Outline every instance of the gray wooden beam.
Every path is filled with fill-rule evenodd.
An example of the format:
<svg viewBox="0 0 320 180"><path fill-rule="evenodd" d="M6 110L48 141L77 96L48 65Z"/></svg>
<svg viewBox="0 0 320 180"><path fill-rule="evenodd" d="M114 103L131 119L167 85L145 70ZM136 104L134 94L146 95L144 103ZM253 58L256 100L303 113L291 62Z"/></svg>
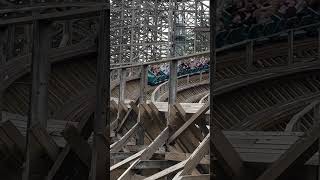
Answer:
<svg viewBox="0 0 320 180"><path fill-rule="evenodd" d="M33 33L32 68L32 81L30 113L27 128L27 136L26 165L24 171L24 180L31 180L44 179L47 173L44 169L48 168L48 163L41 156L42 149L35 138L32 134L32 128L39 124L44 130L46 127L48 116L48 91L49 63L49 57L48 52L50 48L50 41L49 35L51 32L51 24L48 22L35 20L33 23Z"/></svg>
<svg viewBox="0 0 320 180"><path fill-rule="evenodd" d="M41 127L40 128L40 124L37 125L32 127L31 132L32 136L34 136L34 137L43 148L46 152L52 161L56 160L57 156L58 158L59 152L60 152L59 147L49 134L48 134L46 130Z"/></svg>
<svg viewBox="0 0 320 180"><path fill-rule="evenodd" d="M129 180L131 175L131 171L133 167L134 167L142 160L149 160L159 147L160 147L165 144L169 136L169 129L167 126L157 137L142 153L138 159L133 162L130 166L118 179L119 180Z"/></svg>
<svg viewBox="0 0 320 180"><path fill-rule="evenodd" d="M320 60L320 26L318 29L318 60Z"/></svg>
<svg viewBox="0 0 320 180"><path fill-rule="evenodd" d="M174 104L176 103L177 89L177 65L178 61L171 61L170 64L170 68L169 85L169 97L168 104L169 102L168 110L168 114L167 125L170 126L174 126L174 121L175 115Z"/></svg>
<svg viewBox="0 0 320 180"><path fill-rule="evenodd" d="M59 155L52 166L49 172L46 180L53 180L55 177L57 173L62 166L63 163L67 156L70 152L72 148L73 147L69 144L67 144L59 154ZM83 139L87 139L90 136L92 131L92 126L91 128L92 121L90 117L89 119L89 115L86 117L81 117L79 121L80 121L79 125L77 127L78 132L81 132L81 136L85 138Z"/></svg>
<svg viewBox="0 0 320 180"><path fill-rule="evenodd" d="M320 125L318 121L311 129L305 133L305 135L298 140L284 153L267 169L256 179L259 180L275 180L279 178L283 175L287 174L290 170L294 170L297 166L302 165L308 160L316 153L319 148Z"/></svg>
<svg viewBox="0 0 320 180"><path fill-rule="evenodd" d="M215 156L222 167L224 171L224 173L228 175L228 176L238 180L246 179L248 180L253 178L249 175L249 171L245 168L244 164L239 155L232 146L231 144L221 131L222 130L216 129L215 129L211 132L215 134L214 135L212 142L211 149L209 150L214 151Z"/></svg>
<svg viewBox="0 0 320 180"><path fill-rule="evenodd" d="M294 31L292 30L288 32L288 63L289 65L294 63Z"/></svg>
<svg viewBox="0 0 320 180"><path fill-rule="evenodd" d="M246 48L246 56L247 66L247 70L249 73L252 69L253 60L254 56L254 41L252 40L248 42Z"/></svg>
<svg viewBox="0 0 320 180"><path fill-rule="evenodd" d="M172 142L183 132L191 125L202 115L206 113L209 109L209 103L204 104L202 107L201 107L197 113L193 114L191 118L187 121L176 131L172 134L168 141L168 143L171 143Z"/></svg>
<svg viewBox="0 0 320 180"><path fill-rule="evenodd" d="M64 130L63 135L66 140L70 146L72 150L76 153L80 160L89 168L90 168L91 164L91 155L92 151L90 146L87 141L85 141L78 131L74 126L70 125Z"/></svg>
<svg viewBox="0 0 320 180"><path fill-rule="evenodd" d="M7 34L6 49L6 55L7 59L9 59L13 57L14 45L15 35L15 31L16 29L14 24L12 24L8 26L7 32L6 36Z"/></svg>
<svg viewBox="0 0 320 180"><path fill-rule="evenodd" d="M147 67L148 67L147 65L144 65L142 66L141 67L140 85L140 91L139 102L141 103L145 103L146 99L145 98L145 89L147 86L148 79L147 76L148 71Z"/></svg>
<svg viewBox="0 0 320 180"><path fill-rule="evenodd" d="M191 155L188 159L182 171L181 171L175 176L174 180L179 179L179 176L190 175L192 172L196 167L205 155L209 152L210 138L210 134L208 134L203 140L193 153Z"/></svg>
<svg viewBox="0 0 320 180"><path fill-rule="evenodd" d="M124 68L120 70L120 79L119 94L119 100L118 102L124 102L125 100L125 92L126 88L125 90L126 84L126 69ZM117 103L119 104L121 103Z"/></svg>
<svg viewBox="0 0 320 180"><path fill-rule="evenodd" d="M5 50L6 36L7 28L2 27L2 29L0 26L0 66L3 66L6 62L6 56L7 52L6 54ZM2 76L4 75L0 75L0 78L4 78Z"/></svg>
<svg viewBox="0 0 320 180"><path fill-rule="evenodd" d="M109 41L106 36L109 36L109 33L110 19L110 10L103 10L100 12L99 23L98 49L97 76L96 99L95 119L93 125L93 139L91 165L90 180L104 180L108 178L106 170L109 166L109 155L110 149L109 145L110 141L109 136L110 133L108 129L106 130L106 121L110 122L110 117L106 113L106 109L104 105L104 102L110 103L110 96L105 92L109 92L110 86L109 82L106 83L106 79L110 79L110 74L109 70L110 66ZM107 95L107 97L104 96Z"/></svg>

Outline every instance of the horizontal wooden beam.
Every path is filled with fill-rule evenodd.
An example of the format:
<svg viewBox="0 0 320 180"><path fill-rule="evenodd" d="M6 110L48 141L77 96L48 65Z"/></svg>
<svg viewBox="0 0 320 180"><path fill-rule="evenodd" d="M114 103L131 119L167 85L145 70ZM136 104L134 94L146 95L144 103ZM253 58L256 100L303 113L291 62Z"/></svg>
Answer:
<svg viewBox="0 0 320 180"><path fill-rule="evenodd" d="M280 156L278 160L273 163L257 180L275 180L277 179L291 170L295 168L299 165L303 165L306 161L310 159L319 148L320 125L318 121L306 134L294 143L285 153Z"/></svg>

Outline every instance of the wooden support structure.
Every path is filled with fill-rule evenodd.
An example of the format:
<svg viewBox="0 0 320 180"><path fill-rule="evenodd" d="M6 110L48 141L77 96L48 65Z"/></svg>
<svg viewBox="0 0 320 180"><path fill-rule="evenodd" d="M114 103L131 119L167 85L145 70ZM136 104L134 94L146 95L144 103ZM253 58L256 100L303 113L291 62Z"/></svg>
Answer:
<svg viewBox="0 0 320 180"><path fill-rule="evenodd" d="M75 148L75 146L71 144L73 143L68 143L61 151L59 155L52 166L49 172L48 173L47 180L51 180L55 179L56 174L57 174L69 153L71 152L72 148ZM77 131L75 131L73 132L80 133L81 133L81 137L85 139L87 139L90 135L92 131L92 123L91 118L87 117L83 117L83 119L80 119L80 122L78 126L77 127Z"/></svg>
<svg viewBox="0 0 320 180"><path fill-rule="evenodd" d="M119 94L119 102L124 102L125 100L125 92L126 88L125 90L126 84L126 73L127 73L125 68L121 68L123 69L120 69L120 79Z"/></svg>
<svg viewBox="0 0 320 180"><path fill-rule="evenodd" d="M25 139L19 131L12 123L12 122L7 120L3 122L1 122L0 129L0 139L2 143L2 147L1 149L6 149L5 151L7 151L6 154L11 159L10 161L15 165L16 169L20 169L22 164L24 163L25 157ZM6 147L4 148L3 147L4 145ZM3 154L3 150L1 150L2 152Z"/></svg>
<svg viewBox="0 0 320 180"><path fill-rule="evenodd" d="M121 132L124 127L124 126L127 122L129 119L130 118L136 118L138 116L138 112L136 111L139 111L136 106L135 103L130 103L131 108L129 109L124 117L120 123L117 127L116 131L119 132Z"/></svg>
<svg viewBox="0 0 320 180"><path fill-rule="evenodd" d="M73 37L72 36L73 30L72 28L73 24L72 20L68 20L63 23L63 34L62 39L59 45L60 49L62 47L64 47L68 45L72 45L72 41Z"/></svg>
<svg viewBox="0 0 320 180"><path fill-rule="evenodd" d="M183 180L210 180L210 174L205 174L203 175L199 175L195 176L193 175L181 176L180 179Z"/></svg>
<svg viewBox="0 0 320 180"><path fill-rule="evenodd" d="M110 152L117 152L121 150L121 149L129 139L130 138L134 135L139 128L140 124L138 123L136 123L127 133L123 135L121 139L114 143L109 147L111 148Z"/></svg>
<svg viewBox="0 0 320 180"><path fill-rule="evenodd" d="M294 30L290 30L288 33L288 63L289 65L294 63Z"/></svg>
<svg viewBox="0 0 320 180"><path fill-rule="evenodd" d="M318 151L319 147L320 128L320 124L318 121L311 129L305 133L304 137L296 141L285 153L281 155L279 159L274 162L268 169L266 169L264 173L257 178L257 180L274 180L278 178L280 178L286 175L291 170L295 170L296 166L302 165L314 155L314 153Z"/></svg>
<svg viewBox="0 0 320 180"><path fill-rule="evenodd" d="M209 151L210 134L208 134L197 148L194 152L188 159L183 169L183 170L176 174L176 176L172 179L175 180L181 179L181 176L190 175L192 172L200 162L201 160Z"/></svg>
<svg viewBox="0 0 320 180"><path fill-rule="evenodd" d="M241 180L244 179L252 179L249 174L249 171L245 168L244 164L239 155L233 148L231 144L221 131L222 130L216 129L213 130L214 136L212 144L212 145L210 150L215 152L214 153L216 158L217 158L219 165L223 168L224 172L228 177L233 177L231 178Z"/></svg>
<svg viewBox="0 0 320 180"><path fill-rule="evenodd" d="M99 34L98 39L99 39L97 67L97 79L96 96L96 100L95 117L93 125L93 135L92 156L90 176L89 180L104 180L108 178L109 173L106 173L106 170L109 165L109 154L110 150L109 146L110 140L109 134L110 134L109 130L105 128L110 122L110 116L106 113L106 109L104 105L106 100L108 111L109 111L110 96L109 92L110 86L110 72L106 70L110 68L110 60L109 47L110 39L106 37L109 36L109 30L107 30L110 25L110 7L108 7L108 10L101 10L99 20ZM105 85L106 80L108 80L106 86ZM121 103L121 98L119 102Z"/></svg>
<svg viewBox="0 0 320 180"><path fill-rule="evenodd" d="M146 100L145 95L145 87L147 87L148 79L147 75L148 73L148 66L144 65L142 66L141 67L140 85L140 86L139 104L145 104ZM136 141L137 145L143 145L144 143L144 138L145 132L143 126L139 126L138 129L137 133L137 137ZM141 114L143 111L141 106L139 106L138 113L139 113L138 116L139 117L138 120L140 123L140 118L144 116Z"/></svg>
<svg viewBox="0 0 320 180"><path fill-rule="evenodd" d="M0 66L4 65L6 62L6 55L5 48L6 36L7 28L1 27L0 28ZM1 75L0 78L4 78L2 76L4 75Z"/></svg>
<svg viewBox="0 0 320 180"><path fill-rule="evenodd" d="M6 50L6 55L7 53L6 57L7 59L11 59L13 57L14 53L14 45L15 37L16 25L14 24L10 24L12 25L8 25L7 33Z"/></svg>
<svg viewBox="0 0 320 180"><path fill-rule="evenodd" d="M174 141L178 136L188 128L189 128L189 126L195 122L198 118L209 110L209 103L206 103L197 113L193 114L191 118L186 122L184 123L182 127L181 127L175 132L171 136L168 141L168 143L170 143Z"/></svg>
<svg viewBox="0 0 320 180"><path fill-rule="evenodd" d="M33 25L33 51L32 55L33 59L32 66L32 81L31 102L29 119L28 123L27 140L26 163L24 174L24 180L33 180L42 179L46 176L46 172L45 168L49 165L41 157L42 151L41 147L37 144L36 140L32 134L32 130L34 127L39 125L41 128L46 129L46 125L48 117L48 83L49 71L50 67L49 62L48 52L50 48L50 40L49 36L51 28L50 23L45 21L34 20Z"/></svg>
<svg viewBox="0 0 320 180"><path fill-rule="evenodd" d="M73 126L70 126L66 128L66 129L63 133L63 135L67 141L71 148L77 155L82 162L89 168L91 167L91 157L92 151L90 146L87 141L84 140L81 136L77 129Z"/></svg>
<svg viewBox="0 0 320 180"><path fill-rule="evenodd" d="M130 166L130 167L126 169L126 171L117 179L120 180L129 180L131 175L130 172L134 166L135 166L142 160L146 160L150 159L157 149L163 145L164 145L169 136L169 129L168 127L164 129L159 135L143 152L138 159L133 162Z"/></svg>
<svg viewBox="0 0 320 180"><path fill-rule="evenodd" d="M171 123L173 123L175 116L175 114L174 107L173 107L176 102L177 86L177 61L171 61L170 64L170 68L169 85L169 97L168 104L169 102L168 111L168 116L167 123L169 126L174 125Z"/></svg>
<svg viewBox="0 0 320 180"><path fill-rule="evenodd" d="M254 57L254 42L255 41L251 40L247 43L246 50L246 54L247 72L250 72L252 70L252 66Z"/></svg>
<svg viewBox="0 0 320 180"><path fill-rule="evenodd" d="M33 136L34 139L36 139L46 152L50 158L50 159L54 161L58 156L60 152L58 145L56 143L47 132L46 129L43 128L39 125L41 124L36 124L31 129L31 131L30 135Z"/></svg>
<svg viewBox="0 0 320 180"><path fill-rule="evenodd" d="M210 0L209 2L209 6L210 34L210 63L210 71L209 75L210 83L210 93L211 95L209 99L209 109L212 111L214 107L214 88L216 77L215 78L216 74L217 54L217 46L216 42L217 36L217 24L218 20L217 11L218 4L216 0ZM211 163L209 164L211 164L209 174L210 172L210 179L216 179L216 171L215 164ZM211 133L210 140L210 160L212 163L215 156L215 152L211 149L211 143L214 137L214 133ZM210 116L210 120L209 127L210 125L210 130L213 130L216 125L214 124L217 122L214 122L215 118L211 114Z"/></svg>
<svg viewBox="0 0 320 180"><path fill-rule="evenodd" d="M318 60L320 60L320 26L318 29Z"/></svg>
<svg viewBox="0 0 320 180"><path fill-rule="evenodd" d="M210 134L208 134L194 152L185 160L161 171L145 179L146 180L153 180L160 179L176 171L177 171L184 169L178 173L176 177L177 178L181 175L191 173L189 172L195 168L195 167L209 150L209 146Z"/></svg>
<svg viewBox="0 0 320 180"><path fill-rule="evenodd" d="M148 78L147 77L148 66L144 65L142 66L141 67L140 85L140 89L139 102L141 103L145 103L146 99L145 98L145 88L147 85Z"/></svg>
<svg viewBox="0 0 320 180"><path fill-rule="evenodd" d="M320 101L314 101L297 114L292 117L287 125L285 129L286 132L299 131L300 131L299 127L301 118L307 113L313 109L314 111L314 120L319 118L319 114L317 107L319 107L319 105ZM316 123L315 121L314 124Z"/></svg>

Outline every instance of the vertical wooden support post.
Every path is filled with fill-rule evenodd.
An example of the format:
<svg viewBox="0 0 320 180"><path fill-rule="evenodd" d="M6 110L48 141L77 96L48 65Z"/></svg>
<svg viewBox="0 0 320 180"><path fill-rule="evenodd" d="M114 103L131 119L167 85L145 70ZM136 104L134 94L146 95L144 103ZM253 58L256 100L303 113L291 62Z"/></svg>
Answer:
<svg viewBox="0 0 320 180"><path fill-rule="evenodd" d="M145 88L147 85L147 67L148 67L147 65L143 65L142 67L141 65L141 75L140 79L141 77L140 82L140 93L139 100L140 104L145 103Z"/></svg>
<svg viewBox="0 0 320 180"><path fill-rule="evenodd" d="M92 154L91 163L90 180L103 180L107 179L107 175L108 171L105 170L109 168L109 150L110 145L109 136L110 132L106 131L106 125L110 123L110 118L108 113L107 115L106 109L104 105L105 101L107 102L107 110L109 113L110 105L110 94L108 93L110 88L110 63L109 42L109 24L110 12L109 7L106 11L105 9L100 11L99 23L98 46L97 78L96 95L96 106L94 123L93 127L94 127Z"/></svg>
<svg viewBox="0 0 320 180"><path fill-rule="evenodd" d="M288 47L289 45L288 50L288 63L289 65L293 63L294 63L294 53L293 55L294 51L294 31L292 30L288 32Z"/></svg>
<svg viewBox="0 0 320 180"><path fill-rule="evenodd" d="M253 46L254 48L254 42L255 41L251 40L247 43L246 48L246 54L247 68L247 72L251 72L252 68L253 61L254 55Z"/></svg>
<svg viewBox="0 0 320 180"><path fill-rule="evenodd" d="M69 43L71 46L72 42L72 21L70 20L68 20L64 22L63 27L63 34L61 42L60 41L59 47L64 47L68 45Z"/></svg>
<svg viewBox="0 0 320 180"><path fill-rule="evenodd" d="M3 120L2 118L3 106L3 102L4 104L3 99L4 101L3 95L3 91L0 90L0 122L4 121Z"/></svg>
<svg viewBox="0 0 320 180"><path fill-rule="evenodd" d="M319 103L315 105L314 108L314 123L313 121L314 124L318 122L320 122L320 104Z"/></svg>
<svg viewBox="0 0 320 180"><path fill-rule="evenodd" d="M14 48L15 32L15 26L16 25L12 24L8 26L7 41L6 53L7 59L9 59L13 57L14 53Z"/></svg>
<svg viewBox="0 0 320 180"><path fill-rule="evenodd" d="M137 117L142 118L143 118L142 111L143 113L142 107L141 105L145 103L146 103L145 94L145 88L147 85L147 65L143 65L142 67L141 65L141 70L140 85L140 89L139 104L140 102L139 109L139 113L141 115ZM139 145L143 145L144 143L144 130L143 126L139 126L137 131L137 135L136 144ZM138 121L141 121L139 118Z"/></svg>
<svg viewBox="0 0 320 180"><path fill-rule="evenodd" d="M50 65L49 62L49 57L48 53L50 48L50 43L51 41L49 37L51 33L51 24L46 21L33 20L33 36L32 59L32 82L30 107L30 111L27 128L26 162L24 172L23 178L26 180L43 180L47 174L48 166L47 161L42 157L42 148L34 137L31 132L34 126L39 125L46 130L48 115L48 81Z"/></svg>
<svg viewBox="0 0 320 180"><path fill-rule="evenodd" d="M120 79L119 94L119 102L124 102L125 100L125 94L126 78L126 70L124 67L122 70L121 68L120 75Z"/></svg>
<svg viewBox="0 0 320 180"><path fill-rule="evenodd" d="M320 104L318 103L314 106L313 110L314 112L313 117L314 115L313 120L314 120L313 124L315 125L316 123L320 123ZM319 162L318 171L318 180L320 180L320 154L318 157L318 164ZM320 139L318 139L318 153L320 153ZM300 123L301 125L301 122Z"/></svg>
<svg viewBox="0 0 320 180"><path fill-rule="evenodd" d="M172 122L175 120L173 119L175 115L174 105L176 102L177 84L177 60L176 62L175 60L170 62L170 69L169 86L169 104L167 124L170 125L172 125Z"/></svg>
<svg viewBox="0 0 320 180"><path fill-rule="evenodd" d="M194 16L195 20L194 18L195 26L195 28L197 28L198 22L197 15L198 17L198 0L195 0L195 18ZM193 44L194 42L193 49L194 47L193 52L196 53L197 51L197 34L195 33L194 37L194 41Z"/></svg>
<svg viewBox="0 0 320 180"><path fill-rule="evenodd" d="M49 36L50 31L51 33L51 24L46 21L35 21L33 26L33 36L32 65L32 90L31 97L32 95L31 106L31 124L39 122L44 129L47 125L48 113L48 82L50 66L49 57L49 51L51 43Z"/></svg>
<svg viewBox="0 0 320 180"><path fill-rule="evenodd" d="M24 29L25 29L26 40L25 44L26 48L25 51L26 49L26 53L30 53L32 50L32 26L29 24L27 24ZM28 62L29 64L31 61L31 57Z"/></svg>
<svg viewBox="0 0 320 180"><path fill-rule="evenodd" d="M210 105L209 107L211 112L213 109L214 98L213 94L214 88L214 83L216 68L216 28L217 10L216 12L217 6L217 0L210 0L209 8L210 22L210 73L209 71L210 79L210 93L209 100ZM212 143L214 140L215 135L213 130L214 128L214 117L211 115L214 113L210 113L210 154L210 179L214 179L218 178L214 175L217 175L216 168L212 166L217 163L214 162L215 157L215 153L211 147L212 147Z"/></svg>
<svg viewBox="0 0 320 180"><path fill-rule="evenodd" d="M0 66L5 64L6 60L6 56L5 47L4 43L6 42L5 36L6 38L6 28L0 27ZM0 78L3 78L1 73Z"/></svg>
<svg viewBox="0 0 320 180"><path fill-rule="evenodd" d="M171 61L170 64L170 68L169 87L169 98L167 124L169 126L173 125L174 117L174 111L175 113L174 106L173 106L176 100L176 96L177 76L177 61ZM168 40L169 44L169 56L174 58L176 49L175 34L175 20L174 13L175 3L173 0L169 0L169 10L168 14L169 30L169 35Z"/></svg>
<svg viewBox="0 0 320 180"><path fill-rule="evenodd" d="M190 81L190 77L188 73L187 78L187 83L191 82Z"/></svg>
<svg viewBox="0 0 320 180"><path fill-rule="evenodd" d="M318 29L318 60L320 60L320 26Z"/></svg>

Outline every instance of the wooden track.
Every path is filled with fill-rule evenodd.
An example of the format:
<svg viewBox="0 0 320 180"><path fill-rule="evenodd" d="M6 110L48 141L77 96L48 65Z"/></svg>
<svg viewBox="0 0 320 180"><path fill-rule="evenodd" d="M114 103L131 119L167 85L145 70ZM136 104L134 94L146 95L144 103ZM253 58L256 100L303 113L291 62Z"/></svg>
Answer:
<svg viewBox="0 0 320 180"><path fill-rule="evenodd" d="M215 100L214 107L210 112L216 122L217 127L222 129L243 130L271 130L283 131L290 117L299 112L308 104L320 96L319 61L315 61L316 55L317 41L312 38L296 41L295 50L295 63L287 66L288 52L284 42L258 47L255 52L255 60L252 65L253 70L249 72L246 67L243 49L219 53L216 77ZM209 167L208 156L210 132L207 126L209 123L204 114L208 113L209 103L193 105L198 107L191 113L179 104L170 105L169 121L166 121L165 115L168 109L168 105L162 110L154 102L144 103L131 103L129 108L122 101L118 105L111 102L112 119L111 126L112 145L110 146L112 157L111 175L113 179L126 180L132 177L145 179L182 179L186 176L195 175L208 180ZM89 138L92 132L92 122L95 100L96 53L88 47L83 48L89 50L80 56L73 48L67 48L52 58L52 66L49 84L49 114L52 119L62 119L49 125L49 131L35 128L35 134L39 136L39 146L44 146L44 152L46 157L50 158L51 168L49 174L50 179L58 179L67 174L74 178L87 176L90 165L91 144ZM29 92L27 88L30 84L29 65L27 58L20 60L14 60L2 66L1 71L9 73L9 79L3 87L4 95L4 110L22 116L27 114L29 109ZM257 158L245 150L259 146L260 136L252 143L243 137L244 141L230 138L234 132L222 134L215 144L221 143L226 149L234 147L234 149L221 154L219 161L225 161L227 167L229 158L234 156L240 167L228 167L232 174L241 177L240 169L244 168L243 164L253 162L265 164L272 163L290 147L300 135L292 133L282 135L278 140L288 135L293 141L288 141L276 155L270 155L269 161ZM185 78L180 79L177 98L178 102L198 102L209 90L207 80L196 81L197 76L192 76L187 82ZM140 79L136 77L128 77L125 90L125 99L133 100L139 98ZM307 131L313 127L313 119L310 115L302 119L302 130ZM111 83L111 95L119 98L120 81L116 80ZM22 123L18 121L12 121L23 137L26 124L25 119ZM87 30L83 24L75 35L79 41ZM148 99L155 87L148 86L146 90ZM272 149L274 144L266 142L263 146L267 150ZM76 125L64 128L68 121L77 121ZM63 138L60 134L55 137L56 130L60 132L64 131ZM168 93L162 93L164 101L168 98ZM53 129L54 124L59 124L59 128ZM15 138L11 134L9 143ZM60 172L68 168L71 172ZM21 156L17 164L21 165ZM68 167L74 163L76 167ZM84 169L80 173L75 170ZM268 137L276 135L267 134Z"/></svg>

